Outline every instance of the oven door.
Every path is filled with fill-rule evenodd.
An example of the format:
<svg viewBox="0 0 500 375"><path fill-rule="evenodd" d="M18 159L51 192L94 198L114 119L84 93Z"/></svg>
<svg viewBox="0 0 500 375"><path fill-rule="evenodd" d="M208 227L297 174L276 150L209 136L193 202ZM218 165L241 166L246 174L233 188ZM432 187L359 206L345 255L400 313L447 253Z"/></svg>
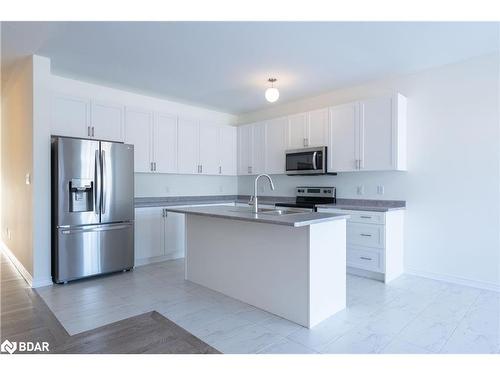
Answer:
<svg viewBox="0 0 500 375"><path fill-rule="evenodd" d="M326 147L319 147L317 148L312 148L292 150L286 151L286 175L308 175L315 174L317 175L326 173Z"/></svg>

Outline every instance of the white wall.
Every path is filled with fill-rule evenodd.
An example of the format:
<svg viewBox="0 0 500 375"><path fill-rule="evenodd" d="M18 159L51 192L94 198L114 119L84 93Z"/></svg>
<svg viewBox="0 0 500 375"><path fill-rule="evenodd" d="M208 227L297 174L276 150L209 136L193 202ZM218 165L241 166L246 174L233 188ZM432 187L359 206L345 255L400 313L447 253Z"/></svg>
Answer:
<svg viewBox="0 0 500 375"><path fill-rule="evenodd" d="M154 197L177 196L192 196L215 195L237 195L238 191L237 184L238 180L236 176L208 176L157 174L135 173L135 197Z"/></svg>
<svg viewBox="0 0 500 375"><path fill-rule="evenodd" d="M33 137L32 94L33 86L32 63L30 58L18 62L8 74L8 80L2 84L2 125L1 150L2 200L2 221L1 236L2 240L28 273L33 273L32 241L33 215L32 185L25 184L25 176L32 173L33 167L33 154L32 145ZM7 233L7 228L10 233L10 239Z"/></svg>
<svg viewBox="0 0 500 375"><path fill-rule="evenodd" d="M243 115L239 119L240 123L251 122L397 91L408 97L408 172L364 172L344 173L331 177L297 177L275 176L276 195L292 195L296 185L333 185L337 187L339 197L348 198L403 199L407 201L405 244L405 264L408 271L438 277L483 283L487 286L500 288L499 193L500 176L499 171L499 57L495 54L407 76L370 83L279 106L263 111ZM249 194L252 190L252 178L238 177L238 190L240 194ZM375 193L377 184L385 185L385 193L382 197ZM364 185L365 193L362 197L356 194L356 185Z"/></svg>

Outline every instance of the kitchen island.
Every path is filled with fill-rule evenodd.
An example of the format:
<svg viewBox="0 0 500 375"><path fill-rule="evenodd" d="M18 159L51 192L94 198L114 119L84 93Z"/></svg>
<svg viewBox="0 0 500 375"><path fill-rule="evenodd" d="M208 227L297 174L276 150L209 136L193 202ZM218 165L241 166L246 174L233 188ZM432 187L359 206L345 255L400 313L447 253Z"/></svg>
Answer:
<svg viewBox="0 0 500 375"><path fill-rule="evenodd" d="M186 243L185 278L191 281L262 309L307 327L312 327L344 308L346 304L346 220L349 215L308 212L288 210L263 209L254 214L251 209L243 207L213 206L181 208L166 208L167 212L185 213Z"/></svg>

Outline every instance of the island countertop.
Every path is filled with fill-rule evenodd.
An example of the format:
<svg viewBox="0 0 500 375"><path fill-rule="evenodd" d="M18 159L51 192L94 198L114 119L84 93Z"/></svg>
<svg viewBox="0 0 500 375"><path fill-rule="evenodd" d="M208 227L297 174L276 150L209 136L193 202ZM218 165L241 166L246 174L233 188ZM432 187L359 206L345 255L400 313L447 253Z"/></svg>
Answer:
<svg viewBox="0 0 500 375"><path fill-rule="evenodd" d="M328 221L345 219L350 218L348 214L327 213L313 212L297 212L281 215L276 215L269 212L260 212L256 214L246 207L214 206L202 206L200 207L177 207L166 208L167 212L171 212L204 216L262 223L299 227L307 226Z"/></svg>

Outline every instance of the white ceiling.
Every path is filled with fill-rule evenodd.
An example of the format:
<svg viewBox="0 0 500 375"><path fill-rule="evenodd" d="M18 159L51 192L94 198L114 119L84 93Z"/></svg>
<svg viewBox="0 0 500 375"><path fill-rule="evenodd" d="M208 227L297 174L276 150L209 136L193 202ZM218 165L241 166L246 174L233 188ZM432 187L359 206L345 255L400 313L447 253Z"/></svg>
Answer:
<svg viewBox="0 0 500 375"><path fill-rule="evenodd" d="M499 34L497 23L465 23L309 22L38 22L2 22L2 63L7 66L21 56L37 54L51 58L53 73L93 81L237 114L264 108L271 105L264 100L267 77L277 77L281 95L279 103L318 94L341 87L391 75L408 73L497 51Z"/></svg>

